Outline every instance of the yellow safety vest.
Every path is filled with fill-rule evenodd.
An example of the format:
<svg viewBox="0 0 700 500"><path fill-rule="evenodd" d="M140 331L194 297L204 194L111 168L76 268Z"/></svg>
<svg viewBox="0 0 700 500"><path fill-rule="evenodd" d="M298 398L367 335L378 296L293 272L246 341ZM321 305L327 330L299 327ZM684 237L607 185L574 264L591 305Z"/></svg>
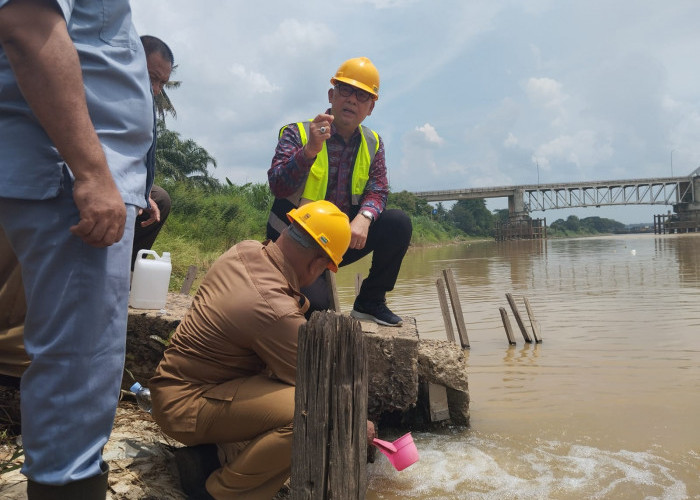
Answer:
<svg viewBox="0 0 700 500"><path fill-rule="evenodd" d="M377 133L367 127L360 125L361 141L353 168L351 183L351 205L358 205L369 177L370 166L379 148L379 138ZM328 182L328 153L325 140L322 148L312 165L303 189L288 198L296 207L303 200L315 201L325 199ZM311 121L297 122L297 125L303 147L307 144ZM284 131L289 125L280 129L279 136L280 138Z"/></svg>

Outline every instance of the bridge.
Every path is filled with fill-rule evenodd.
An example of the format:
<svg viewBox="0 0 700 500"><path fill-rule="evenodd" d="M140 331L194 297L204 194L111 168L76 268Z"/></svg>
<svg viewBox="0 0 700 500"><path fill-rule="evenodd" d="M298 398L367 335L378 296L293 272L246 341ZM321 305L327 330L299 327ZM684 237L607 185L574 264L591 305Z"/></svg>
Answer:
<svg viewBox="0 0 700 500"><path fill-rule="evenodd" d="M595 207L621 205L672 205L676 212L700 211L700 167L685 177L670 177L624 180L563 183L496 187L414 192L415 196L430 202L507 197L510 217L520 217L526 215L530 212L579 207Z"/></svg>

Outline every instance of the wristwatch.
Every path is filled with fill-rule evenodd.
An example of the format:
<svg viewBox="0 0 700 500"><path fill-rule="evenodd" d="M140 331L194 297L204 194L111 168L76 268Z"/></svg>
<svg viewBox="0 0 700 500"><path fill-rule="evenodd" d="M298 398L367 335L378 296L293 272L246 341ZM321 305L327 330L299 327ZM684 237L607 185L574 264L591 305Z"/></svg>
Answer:
<svg viewBox="0 0 700 500"><path fill-rule="evenodd" d="M370 223L374 221L374 217L372 213L368 210L364 210L360 211L360 214L366 218L369 219Z"/></svg>

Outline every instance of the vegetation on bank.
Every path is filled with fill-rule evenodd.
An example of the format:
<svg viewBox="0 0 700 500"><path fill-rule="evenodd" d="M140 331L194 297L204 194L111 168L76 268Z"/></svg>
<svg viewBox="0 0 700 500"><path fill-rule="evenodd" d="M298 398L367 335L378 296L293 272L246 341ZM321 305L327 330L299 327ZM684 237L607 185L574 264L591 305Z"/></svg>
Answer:
<svg viewBox="0 0 700 500"><path fill-rule="evenodd" d="M622 223L611 219L596 217L589 217L580 219L576 216L572 215L565 220L559 219L550 225L548 229L548 235L555 237L582 236L590 235L607 234L626 232L626 226Z"/></svg>

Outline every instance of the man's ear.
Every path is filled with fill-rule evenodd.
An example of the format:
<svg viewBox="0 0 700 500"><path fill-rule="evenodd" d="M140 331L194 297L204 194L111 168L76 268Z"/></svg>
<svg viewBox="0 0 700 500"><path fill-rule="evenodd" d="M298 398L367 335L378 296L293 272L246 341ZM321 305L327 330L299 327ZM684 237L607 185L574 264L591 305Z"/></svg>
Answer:
<svg viewBox="0 0 700 500"><path fill-rule="evenodd" d="M371 115L372 112L374 108L376 101L374 100L372 100L371 103L369 110L367 114L367 116Z"/></svg>
<svg viewBox="0 0 700 500"><path fill-rule="evenodd" d="M328 91L328 99L329 103L332 103L334 88L330 88Z"/></svg>
<svg viewBox="0 0 700 500"><path fill-rule="evenodd" d="M316 279L321 276L326 269L329 261L327 256L323 255L318 255L313 258L310 264L310 270L315 278Z"/></svg>

